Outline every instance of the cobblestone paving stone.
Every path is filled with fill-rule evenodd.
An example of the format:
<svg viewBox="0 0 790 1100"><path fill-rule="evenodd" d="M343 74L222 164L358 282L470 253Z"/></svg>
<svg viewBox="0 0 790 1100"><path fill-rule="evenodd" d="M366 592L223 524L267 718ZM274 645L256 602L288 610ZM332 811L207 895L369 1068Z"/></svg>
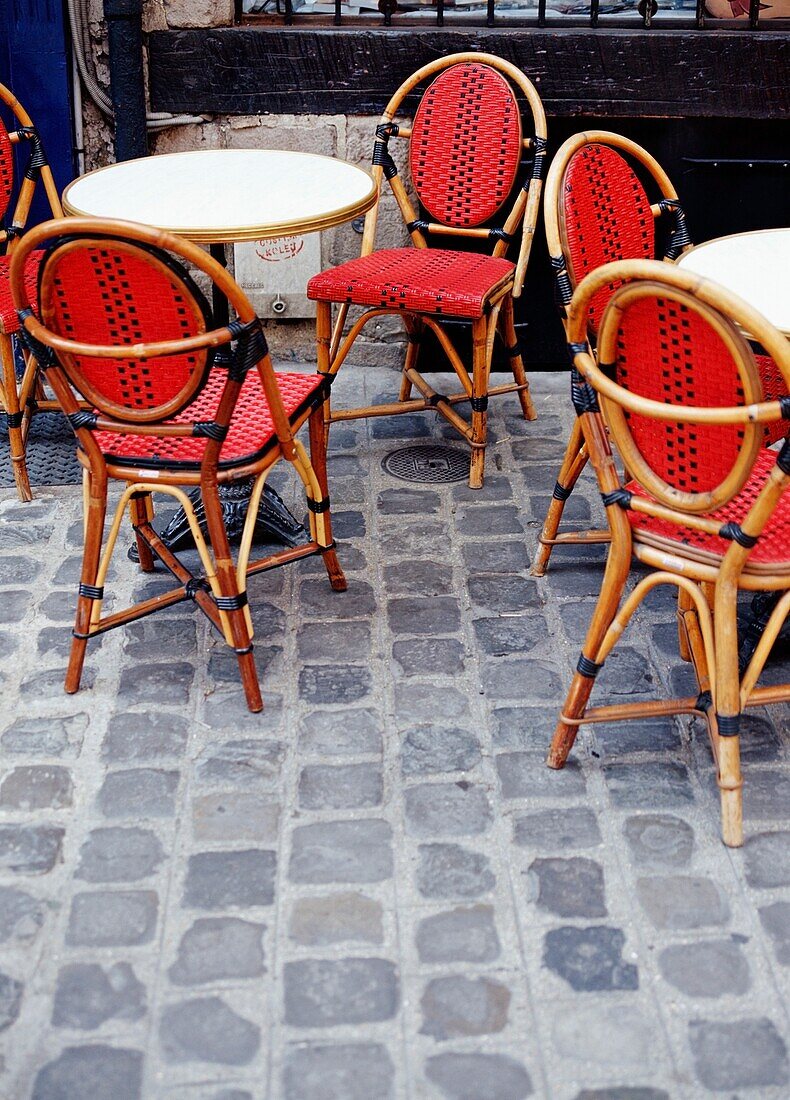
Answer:
<svg viewBox="0 0 790 1100"><path fill-rule="evenodd" d="M255 578L249 586L266 711L248 715L232 659L191 606L181 606L92 643L82 692L70 698L61 691L80 542L79 489L40 490L34 509L0 494L0 747L0 1097L18 1100L636 1100L789 1096L790 910L790 723L786 706L751 712L744 742L747 845L731 852L720 844L718 802L705 733L696 722L664 720L583 730L567 770L549 773L542 760L599 584L601 550L560 549L543 581L529 577L529 563L569 423L564 375L536 379L537 424L524 424L510 399L493 401L486 489L404 484L383 473L380 459L415 430L408 422L352 422L332 435L331 487L349 592L333 595L316 560ZM596 694L640 697L688 684L688 669L677 661L672 599L658 591L638 614L631 632L601 675ZM167 577L139 575L121 553L108 586L115 604L169 587ZM337 383L337 400L378 390L378 373L348 366ZM591 479L585 475L568 511L582 525L600 513ZM293 504L299 497L282 475L275 481ZM429 418L423 438L449 434Z"/></svg>

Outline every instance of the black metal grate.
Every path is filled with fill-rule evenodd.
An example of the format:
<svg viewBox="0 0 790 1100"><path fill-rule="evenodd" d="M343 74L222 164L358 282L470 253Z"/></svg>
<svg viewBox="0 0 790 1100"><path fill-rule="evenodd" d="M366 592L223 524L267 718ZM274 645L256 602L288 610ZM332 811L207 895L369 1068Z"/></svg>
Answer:
<svg viewBox="0 0 790 1100"><path fill-rule="evenodd" d="M468 453L450 447L439 445L428 445L424 446L409 446L390 453L381 461L384 471L401 480L412 482L440 484L458 482L469 478L470 458Z"/></svg>
<svg viewBox="0 0 790 1100"><path fill-rule="evenodd" d="M728 25L756 29L760 20L761 0L742 0L741 4L732 3L733 19L709 16L705 0L530 0L388 0L267 0L235 0L235 22L283 22L287 25L361 25L410 25L426 27L433 23L440 28L447 24L495 27L506 30L533 26L537 27L556 26L561 27L584 26L595 28L611 26L642 27L648 31L657 26L709 29ZM737 19L738 13L749 18Z"/></svg>
<svg viewBox="0 0 790 1100"><path fill-rule="evenodd" d="M29 476L34 493L37 487L79 484L82 479L82 469L76 459L76 444L74 434L62 414L55 412L41 412L34 417L27 442L27 461ZM0 487L9 488L15 486L4 416L0 415Z"/></svg>

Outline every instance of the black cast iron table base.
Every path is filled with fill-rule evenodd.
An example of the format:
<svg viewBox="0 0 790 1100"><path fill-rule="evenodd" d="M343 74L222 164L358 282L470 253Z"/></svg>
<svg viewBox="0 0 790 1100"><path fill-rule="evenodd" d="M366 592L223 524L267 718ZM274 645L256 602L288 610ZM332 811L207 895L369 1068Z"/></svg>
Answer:
<svg viewBox="0 0 790 1100"><path fill-rule="evenodd" d="M274 489L265 484L259 505L252 542L277 542L289 547L304 545L311 540L308 531L292 514ZM219 495L229 541L233 543L241 539L254 482L254 478L248 478L226 486L219 486ZM166 547L174 552L194 548L194 541L183 507L179 509L159 536ZM207 536L204 505L198 488L189 494L201 531ZM128 557L133 561L140 561L136 543L129 548Z"/></svg>

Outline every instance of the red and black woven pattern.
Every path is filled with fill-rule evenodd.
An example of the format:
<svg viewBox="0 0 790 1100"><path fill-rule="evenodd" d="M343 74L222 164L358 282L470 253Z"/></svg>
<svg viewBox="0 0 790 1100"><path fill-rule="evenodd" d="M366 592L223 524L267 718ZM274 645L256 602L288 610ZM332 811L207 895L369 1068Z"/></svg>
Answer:
<svg viewBox="0 0 790 1100"><path fill-rule="evenodd" d="M59 251L43 265L53 290L41 303L45 323L59 334L71 340L96 345L129 345L183 339L206 330L206 321L198 301L191 295L180 273L149 256L141 249L117 246L110 242L105 245L89 244ZM188 387L196 371L203 371L205 352L150 359L120 359L85 356L74 357L75 367L93 390L97 404L103 398L114 405L134 411L151 410L167 405Z"/></svg>
<svg viewBox="0 0 790 1100"><path fill-rule="evenodd" d="M219 468L243 463L261 456L276 440L274 426L258 371L251 370L244 381L221 453ZM147 435L122 435L106 432L96 432L95 437L103 452L120 464L127 463L134 466L169 466L197 468L200 464L207 442L205 438L185 437L158 437ZM276 377L285 412L292 420L304 411L324 382L323 376L279 372ZM188 423L213 420L228 376L223 369L215 367L210 371L208 381L188 410L174 417L170 423Z"/></svg>
<svg viewBox="0 0 790 1100"><path fill-rule="evenodd" d="M495 215L511 192L521 156L521 124L518 103L507 81L487 65L459 63L442 72L425 92L414 118L410 146L410 166L413 184L422 205L434 220L445 225L466 228L480 225Z"/></svg>
<svg viewBox="0 0 790 1100"><path fill-rule="evenodd" d="M664 404L688 407L723 407L744 404L744 395L738 369L720 336L701 316L684 305L665 297L643 298L627 308L621 319L617 344L616 381L631 392ZM628 413L628 425L638 447L650 467L671 486L685 493L709 492L721 484L734 465L744 437L741 426L667 422Z"/></svg>
<svg viewBox="0 0 790 1100"><path fill-rule="evenodd" d="M774 360L765 355L756 355L756 361L763 388L764 399L768 401L777 400L788 393L788 388L782 375ZM766 446L783 439L790 430L790 422L785 419L764 424Z"/></svg>
<svg viewBox="0 0 790 1100"><path fill-rule="evenodd" d="M450 250L405 248L378 251L321 273L310 280L307 292L311 299L415 312L473 318L482 316L489 293L514 273L514 265L506 259L471 253L463 253Z"/></svg>
<svg viewBox="0 0 790 1100"><path fill-rule="evenodd" d="M8 275L10 264L10 257L0 257L0 331L9 334L17 332L19 328L19 323L12 299ZM39 250L31 253L28 257L25 268L25 281L28 297L32 307L37 309L37 281L38 271L43 252Z"/></svg>
<svg viewBox="0 0 790 1100"><path fill-rule="evenodd" d="M8 132L1 118L0 120L0 220L4 217L8 209L12 195L14 180L13 147L9 138Z"/></svg>
<svg viewBox="0 0 790 1100"><path fill-rule="evenodd" d="M782 563L790 564L790 494L786 493L780 500L756 545L749 553L750 562L774 565ZM664 520L629 511L628 518L635 532L643 532L720 556L725 554L731 543L725 539L693 529L675 525ZM740 493L719 510L711 513L711 517L723 525L729 522L741 523L756 499L777 459L773 451L763 450L758 455L750 476ZM648 494L634 481L625 486L636 495L649 498Z"/></svg>
<svg viewBox="0 0 790 1100"><path fill-rule="evenodd" d="M655 227L648 197L640 181L623 157L607 146L591 144L583 147L572 157L565 171L563 205L564 231L570 271L575 286L590 272L604 264L615 260L639 258L655 258ZM590 308L590 325L596 332L604 309L617 285L613 284L593 297Z"/></svg>

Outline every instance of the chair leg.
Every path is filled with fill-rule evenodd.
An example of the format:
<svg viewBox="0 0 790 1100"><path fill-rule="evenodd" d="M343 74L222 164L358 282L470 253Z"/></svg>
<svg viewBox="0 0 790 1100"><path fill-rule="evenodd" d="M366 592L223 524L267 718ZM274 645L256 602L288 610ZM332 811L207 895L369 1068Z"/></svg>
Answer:
<svg viewBox="0 0 790 1100"><path fill-rule="evenodd" d="M514 310L512 297L508 295L502 306L500 323L502 333L506 346L511 368L516 384L527 388L519 390L518 394L524 419L530 421L537 419L537 412L533 403L520 349L519 342L514 323Z"/></svg>
<svg viewBox="0 0 790 1100"><path fill-rule="evenodd" d="M416 367L422 335L422 323L418 317L410 318L404 314L404 322L408 336L408 340L398 400L405 401L411 397L412 389L412 384L408 376L408 371Z"/></svg>
<svg viewBox="0 0 790 1100"><path fill-rule="evenodd" d="M326 456L326 449L322 409L318 409L309 418L309 429L310 459L320 487L323 499L329 501ZM347 582L337 557L332 534L330 510L328 506L326 511L322 513L326 544L328 548L322 551L322 556L332 589L336 591L346 591Z"/></svg>
<svg viewBox="0 0 790 1100"><path fill-rule="evenodd" d="M738 730L740 715L740 686L738 661L737 608L737 586L721 579L716 586L714 621L716 656L716 676L714 697L716 701L716 745L722 821L722 840L729 847L739 847L743 844L742 781Z"/></svg>
<svg viewBox="0 0 790 1100"><path fill-rule="evenodd" d="M324 301L316 301L316 328L317 370L321 375L329 376L331 363L332 313L331 303ZM328 445L328 440L331 421L331 407L330 392L327 387L325 399L322 406L322 421L325 450Z"/></svg>
<svg viewBox="0 0 790 1100"><path fill-rule="evenodd" d="M154 557L147 543L137 532L137 527L143 524L152 522L154 515L153 499L149 492L132 495L130 502L130 508L132 524L135 529L135 534L140 570L148 573L156 571Z"/></svg>
<svg viewBox="0 0 790 1100"><path fill-rule="evenodd" d="M555 539L563 515L565 504L588 460L588 456L584 443L580 420L577 416L572 429L554 491L544 522L531 572L535 576L543 576L546 571L553 548L550 540Z"/></svg>
<svg viewBox="0 0 790 1100"><path fill-rule="evenodd" d="M588 667L580 671L577 667L554 733L546 763L550 768L559 769L564 766L577 734L578 726L563 719L581 719L585 712L598 670L595 665L602 642L617 612L630 569L630 551L622 547L613 545L609 554L599 596L582 650L579 665Z"/></svg>
<svg viewBox="0 0 790 1100"><path fill-rule="evenodd" d="M236 602L237 606L226 609L233 646L236 653L242 682L248 707L251 712L258 712L263 709L263 705L251 638L242 602L238 598L240 594L216 484L211 485L201 484L201 492L205 509L206 522L213 553L216 575L222 597Z"/></svg>
<svg viewBox="0 0 790 1100"><path fill-rule="evenodd" d="M687 662L692 662L692 652L688 632L684 618L684 612L692 610L694 606L693 601L688 594L683 588L679 588L677 599L677 614L678 636L679 654L682 661Z"/></svg>
<svg viewBox="0 0 790 1100"><path fill-rule="evenodd" d="M84 545L80 584L70 656L65 681L65 692L72 695L78 691L84 662L93 609L97 597L90 595L95 588L99 569L107 502L107 477L90 474L84 481L85 518L84 523Z"/></svg>
<svg viewBox="0 0 790 1100"><path fill-rule="evenodd" d="M23 437L23 420L20 411L13 347L11 338L5 334L0 334L0 356L2 360L3 381L12 467L18 496L23 501L28 502L33 499L26 462L25 444Z"/></svg>
<svg viewBox="0 0 790 1100"><path fill-rule="evenodd" d="M482 488L484 471L487 434L487 414L488 364L487 345L488 327L486 318L475 319L472 329L473 354L471 432L472 453L470 467L469 486L472 490Z"/></svg>

